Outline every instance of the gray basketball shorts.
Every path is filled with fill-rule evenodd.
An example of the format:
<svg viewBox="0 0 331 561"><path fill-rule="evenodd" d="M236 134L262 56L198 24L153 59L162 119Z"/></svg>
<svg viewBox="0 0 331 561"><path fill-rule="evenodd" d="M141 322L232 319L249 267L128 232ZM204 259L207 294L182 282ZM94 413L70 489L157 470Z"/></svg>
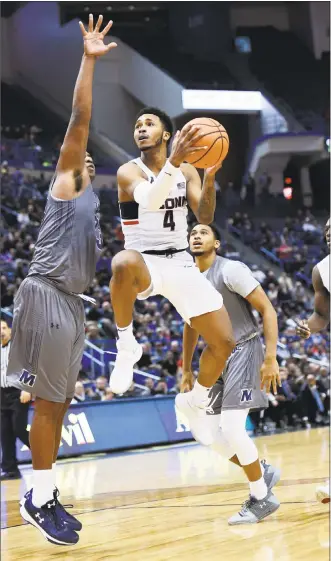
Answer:
<svg viewBox="0 0 331 561"><path fill-rule="evenodd" d="M31 393L43 399L53 402L65 402L66 398L74 397L75 386L80 368L84 348L85 332L84 322L85 316L83 302L78 296L68 295L36 277L28 277L22 282L14 302L14 314L12 330L12 335L7 374L10 384L17 388Z"/></svg>
<svg viewBox="0 0 331 561"><path fill-rule="evenodd" d="M258 335L256 337L236 346L228 360L224 371L222 375L211 389L209 394L210 402L207 410L207 414L212 415L220 414L222 410L231 409L265 409L268 405L268 399L266 393L260 389L261 381L260 371L264 358L262 343Z"/></svg>

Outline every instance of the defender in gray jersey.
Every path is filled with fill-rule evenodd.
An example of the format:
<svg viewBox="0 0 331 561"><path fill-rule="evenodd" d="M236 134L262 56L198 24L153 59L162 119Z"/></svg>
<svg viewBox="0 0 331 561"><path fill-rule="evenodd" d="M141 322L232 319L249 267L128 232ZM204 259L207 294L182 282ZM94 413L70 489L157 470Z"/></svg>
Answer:
<svg viewBox="0 0 331 561"><path fill-rule="evenodd" d="M306 320L297 322L297 334L304 339L308 339L313 334L327 328L330 322L330 254L329 254L314 267L312 274L312 280L314 291L314 310L311 316ZM330 483L329 481L324 485L318 486L316 490L316 496L319 501L326 504L330 502ZM330 249L330 219L328 219L325 228L325 236L329 251Z"/></svg>
<svg viewBox="0 0 331 561"><path fill-rule="evenodd" d="M23 282L15 298L11 348L8 367L8 379L11 385L35 394L35 411L30 433L30 440L33 468L33 489L27 493L21 503L21 514L26 521L38 528L47 540L54 544L71 545L78 542L79 537L76 531L82 528L81 522L68 513L58 501L58 492L55 486L55 464L59 447L64 416L72 399L84 349L84 309L81 295L89 286L93 280L102 242L99 220L99 203L91 184L95 174L92 158L86 153L92 106L92 85L95 62L97 58L109 52L116 44L104 45L104 39L111 26L111 21L101 33L102 15L94 28L92 15L90 15L88 32L80 25L84 42L84 53L74 92L72 114L62 147L54 178L51 184L44 216L27 278Z"/></svg>
<svg viewBox="0 0 331 561"><path fill-rule="evenodd" d="M231 261L215 254L220 246L220 236L216 227L197 224L192 230L190 236L190 248L201 271L222 296L231 321L236 342L236 346L228 360L222 374L209 393L210 402L206 413L209 417L214 438L211 447L237 465L242 467L248 479L251 494L240 513L230 518L229 525L258 522L279 508L279 502L270 490L280 479L280 471L259 460L257 448L245 429L247 415L250 409L266 408L268 403L266 393L262 390L270 391L271 383L276 390L279 379L279 369L276 357L278 330L276 312L259 283L253 276L248 267L239 261ZM200 334L188 325L184 326L182 391L190 389L193 382L191 370L192 357ZM265 357L256 321L252 309L258 310L263 319L266 352Z"/></svg>

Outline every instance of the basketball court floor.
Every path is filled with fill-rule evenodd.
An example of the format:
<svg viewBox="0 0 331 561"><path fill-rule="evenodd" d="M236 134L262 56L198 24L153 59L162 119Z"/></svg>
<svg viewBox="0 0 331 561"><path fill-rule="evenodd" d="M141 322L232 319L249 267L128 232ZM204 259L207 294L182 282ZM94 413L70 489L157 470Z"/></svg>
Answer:
<svg viewBox="0 0 331 561"><path fill-rule="evenodd" d="M275 514L261 523L249 526L228 526L227 519L238 510L247 496L247 487L240 469L222 459L215 453L196 444L179 445L145 451L87 457L60 462L58 468L58 483L63 504L73 503L75 507L69 511L78 516L83 524L79 544L71 547L54 546L48 543L35 528L24 523L19 513L18 497L31 485L32 476L31 467L22 468L23 480L1 483L1 561L96 560L145 561L175 560L183 561L325 561L329 559L329 507L315 501L315 486L325 481L329 474L329 428L323 428L263 437L256 440L261 456L282 469L282 479L274 490L281 502L281 507Z"/></svg>

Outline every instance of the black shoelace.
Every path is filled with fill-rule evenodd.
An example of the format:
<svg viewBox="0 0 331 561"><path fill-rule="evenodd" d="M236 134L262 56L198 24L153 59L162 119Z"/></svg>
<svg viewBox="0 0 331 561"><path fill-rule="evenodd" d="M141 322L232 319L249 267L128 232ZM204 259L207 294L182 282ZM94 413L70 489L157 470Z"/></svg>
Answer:
<svg viewBox="0 0 331 561"><path fill-rule="evenodd" d="M62 505L58 499L58 498L60 494L58 488L55 488L54 495L54 500L56 501L56 505L58 505L64 509L64 510L68 508L73 508L74 506L75 505L71 504Z"/></svg>
<svg viewBox="0 0 331 561"><path fill-rule="evenodd" d="M250 495L248 500L247 500L242 504L242 508L239 514L242 515L244 515L246 511L250 509L257 501L258 500L254 497Z"/></svg>

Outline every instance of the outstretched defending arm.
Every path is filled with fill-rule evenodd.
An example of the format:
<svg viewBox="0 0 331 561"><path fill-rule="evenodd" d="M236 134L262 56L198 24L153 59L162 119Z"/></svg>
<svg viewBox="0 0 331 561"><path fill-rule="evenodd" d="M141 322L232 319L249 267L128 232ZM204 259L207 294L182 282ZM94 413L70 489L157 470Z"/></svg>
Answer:
<svg viewBox="0 0 331 561"><path fill-rule="evenodd" d="M104 44L104 39L112 25L112 21L100 32L103 16L99 16L96 26L93 28L93 15L90 13L88 31L86 31L82 23L79 23L82 32L84 43L84 53L74 91L71 117L61 150L56 172L56 179L52 189L52 194L56 197L67 200L74 198L86 185L89 181L89 177L85 167L85 161L92 107L92 88L95 62L97 58L109 52L112 48L116 47L116 43Z"/></svg>

